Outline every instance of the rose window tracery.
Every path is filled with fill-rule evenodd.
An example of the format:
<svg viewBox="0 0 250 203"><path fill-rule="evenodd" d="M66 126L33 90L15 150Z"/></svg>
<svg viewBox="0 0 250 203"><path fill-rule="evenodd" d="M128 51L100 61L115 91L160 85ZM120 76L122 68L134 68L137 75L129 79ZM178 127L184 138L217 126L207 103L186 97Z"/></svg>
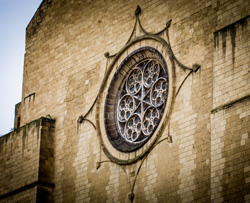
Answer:
<svg viewBox="0 0 250 203"><path fill-rule="evenodd" d="M132 143L139 143L150 137L159 124L160 118L164 109L167 98L168 88L168 82L165 71L162 66L159 62L153 59L149 59L142 62L135 66L124 81L122 85L119 97L117 108L117 123L119 132L126 141Z"/></svg>
<svg viewBox="0 0 250 203"><path fill-rule="evenodd" d="M114 148L122 152L127 152L127 153L135 151L144 145L155 133L162 119L168 99L169 89L169 78L167 65L161 53L157 49L150 47L141 47L125 57L113 73L113 77L107 90L105 105L104 119L107 138Z"/></svg>

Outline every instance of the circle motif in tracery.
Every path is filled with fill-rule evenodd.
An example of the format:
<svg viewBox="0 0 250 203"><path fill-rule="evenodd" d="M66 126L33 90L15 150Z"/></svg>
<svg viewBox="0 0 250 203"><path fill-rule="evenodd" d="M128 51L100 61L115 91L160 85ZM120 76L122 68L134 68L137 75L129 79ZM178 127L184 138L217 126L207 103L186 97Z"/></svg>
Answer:
<svg viewBox="0 0 250 203"><path fill-rule="evenodd" d="M160 120L160 117L163 111L167 97L168 89L168 83L165 71L160 63L154 59L150 59L142 62L137 65L131 72L125 80L122 86L122 90L119 96L117 108L117 123L120 133L126 141L133 143L141 142L151 136L154 131L158 125Z"/></svg>
<svg viewBox="0 0 250 203"><path fill-rule="evenodd" d="M124 59L118 68L111 82L106 99L105 110L105 127L109 140L114 147L120 151L125 152L131 152L137 150L149 140L157 128L162 118L168 97L169 86L167 66L161 54L156 49L149 47L145 47L135 51Z"/></svg>

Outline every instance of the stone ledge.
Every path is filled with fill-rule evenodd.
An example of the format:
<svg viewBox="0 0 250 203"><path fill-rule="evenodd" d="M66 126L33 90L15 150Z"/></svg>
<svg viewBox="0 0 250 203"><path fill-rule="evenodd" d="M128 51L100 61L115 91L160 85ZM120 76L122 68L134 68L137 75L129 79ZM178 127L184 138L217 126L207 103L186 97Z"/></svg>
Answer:
<svg viewBox="0 0 250 203"><path fill-rule="evenodd" d="M41 186L49 188L54 188L55 185L53 183L49 183L40 181L35 181L37 182L34 182L30 184L24 186L15 190L2 195L0 195L0 200L4 199L8 197L22 192L37 186Z"/></svg>
<svg viewBox="0 0 250 203"><path fill-rule="evenodd" d="M223 105L217 107L211 111L211 114L215 113L222 110L227 109L233 106L234 104L242 102L245 100L250 99L250 95L248 95L243 97L242 97L238 99L232 101Z"/></svg>
<svg viewBox="0 0 250 203"><path fill-rule="evenodd" d="M21 130L21 129L26 127L27 126L29 127L30 125L35 124L38 126L42 126L43 122L47 122L46 121L51 123L55 123L56 120L54 119L49 118L45 117L39 117L41 118L32 121L18 128L17 128L10 132L4 135L0 136L0 143L1 141L1 140L6 138L7 140L9 137L9 136L16 132L22 131Z"/></svg>

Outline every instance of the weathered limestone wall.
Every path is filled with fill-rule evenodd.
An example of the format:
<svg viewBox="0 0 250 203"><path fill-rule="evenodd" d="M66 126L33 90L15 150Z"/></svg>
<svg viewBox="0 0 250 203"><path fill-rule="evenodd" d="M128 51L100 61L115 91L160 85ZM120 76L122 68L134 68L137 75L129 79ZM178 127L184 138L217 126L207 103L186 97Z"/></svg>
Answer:
<svg viewBox="0 0 250 203"><path fill-rule="evenodd" d="M5 196L2 200L1 198L0 202L6 203L4 202L36 202L37 196L37 187L35 187L37 186L33 187L24 191L20 192L16 194L11 194L10 196L6 197Z"/></svg>
<svg viewBox="0 0 250 203"><path fill-rule="evenodd" d="M52 197L53 179L54 158L53 133L53 129L54 121L45 118L41 118L22 127L0 138L0 180L0 202L35 202L37 198L41 200L44 191L49 191L45 197L47 199Z"/></svg>
<svg viewBox="0 0 250 203"><path fill-rule="evenodd" d="M241 98L250 95L250 89L249 70L250 58L249 45L250 41L249 36L250 24L249 26L250 17L248 16L244 18L219 30L214 33L214 40L213 77L213 108L217 108L227 103Z"/></svg>
<svg viewBox="0 0 250 203"><path fill-rule="evenodd" d="M38 180L39 153L40 143L39 127L39 123L34 123L29 126L25 126L18 131L10 133L0 138L1 140L1 169L0 167L1 173L1 195L2 195L25 186Z"/></svg>
<svg viewBox="0 0 250 203"><path fill-rule="evenodd" d="M214 48L213 71L213 110L211 116L211 199L219 202L232 201L242 202L250 200L249 189L250 183L249 179L250 175L249 155L250 151L249 135L250 129L249 121L250 109L249 103L250 93L250 76L249 72L250 58L249 46L250 42L250 23L250 17L248 16L219 30L214 33Z"/></svg>
<svg viewBox="0 0 250 203"><path fill-rule="evenodd" d="M250 199L249 191L250 179L250 168L249 161L250 149L249 134L250 128L249 124L250 104L249 100L234 104L232 107L216 112L211 115L211 130L212 128L211 137L211 200L214 200L218 202L232 201L239 202L248 202Z"/></svg>
<svg viewBox="0 0 250 203"><path fill-rule="evenodd" d="M162 1L164 0L116 1L109 0L105 1L58 0L50 1L44 0L27 28L22 103L20 108L21 126L39 117L49 115L56 120L53 144L54 156L53 198L55 202L128 202L132 190L135 202L208 202L212 201L217 202L231 200L236 202L249 201L249 141L249 24L250 0L227 1L217 0L200 1L196 0L185 1L181 0ZM134 12L138 4L142 8L140 19L145 30L154 33L162 30L168 20L173 19L169 31L170 44L176 57L183 64L191 68L196 63L202 66L197 72L188 72L175 63L176 95L170 120L162 134L163 139L171 134L172 141L168 139L161 142L150 152L145 160L140 160L134 164L121 166L111 162L101 149L99 135L97 135L95 118L97 109L93 108L88 117L88 121L77 123L79 116L87 113L95 100L108 63L104 55L108 50L111 55L118 52L126 43L132 31L135 20ZM152 46L164 53L164 47L149 40L142 40L129 48L124 55L144 46ZM51 180L52 176L45 166L43 173ZM141 34L140 30L136 30L137 37ZM44 154L52 153L49 149Z"/></svg>

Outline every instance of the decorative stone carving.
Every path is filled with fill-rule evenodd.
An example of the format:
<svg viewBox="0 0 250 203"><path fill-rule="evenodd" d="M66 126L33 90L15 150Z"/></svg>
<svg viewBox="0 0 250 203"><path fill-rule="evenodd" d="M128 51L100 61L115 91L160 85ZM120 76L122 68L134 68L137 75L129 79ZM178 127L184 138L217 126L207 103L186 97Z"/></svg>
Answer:
<svg viewBox="0 0 250 203"><path fill-rule="evenodd" d="M113 146L120 151L125 152L133 151L139 148L148 141L156 129L162 117L167 99L169 86L167 65L161 54L155 49L151 47L143 47L137 50L136 50L126 57L119 67L110 85L106 99L105 110L106 129L108 138Z"/></svg>

